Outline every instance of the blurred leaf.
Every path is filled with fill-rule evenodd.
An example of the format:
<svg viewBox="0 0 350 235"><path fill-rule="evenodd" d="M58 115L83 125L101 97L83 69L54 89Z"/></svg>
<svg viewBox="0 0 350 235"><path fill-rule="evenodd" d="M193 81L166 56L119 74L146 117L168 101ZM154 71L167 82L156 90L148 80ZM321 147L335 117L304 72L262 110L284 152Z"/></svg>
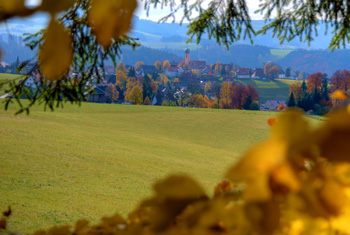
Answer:
<svg viewBox="0 0 350 235"><path fill-rule="evenodd" d="M73 56L72 39L70 34L63 25L52 19L44 35L44 41L43 45L40 49L39 53L40 71L44 74L46 79L53 81L54 80L58 80L62 76L68 72L71 64Z"/></svg>
<svg viewBox="0 0 350 235"><path fill-rule="evenodd" d="M117 39L121 36L123 36L130 30L133 14L137 6L137 0L92 0L90 9L88 12L88 19L93 32L96 36L98 41L104 48L108 48L112 43L112 39Z"/></svg>
<svg viewBox="0 0 350 235"><path fill-rule="evenodd" d="M59 12L66 11L73 6L76 1L77 0L58 0L60 1L54 0L42 0L41 7L40 5L40 10L49 12L52 14L58 13Z"/></svg>

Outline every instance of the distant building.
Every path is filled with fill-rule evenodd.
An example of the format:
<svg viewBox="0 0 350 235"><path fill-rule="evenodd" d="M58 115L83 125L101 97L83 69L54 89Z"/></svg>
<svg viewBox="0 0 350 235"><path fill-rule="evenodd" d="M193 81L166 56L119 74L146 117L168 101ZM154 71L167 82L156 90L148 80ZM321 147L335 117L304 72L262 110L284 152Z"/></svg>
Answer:
<svg viewBox="0 0 350 235"><path fill-rule="evenodd" d="M248 68L239 68L237 71L236 75L238 79L249 79L250 77L250 69Z"/></svg>
<svg viewBox="0 0 350 235"><path fill-rule="evenodd" d="M39 74L35 74L35 75L29 77L25 79L24 86L28 88L32 88L35 89L40 86L40 76Z"/></svg>
<svg viewBox="0 0 350 235"><path fill-rule="evenodd" d="M116 68L113 66L104 66L105 74L106 75L111 75L116 74Z"/></svg>
<svg viewBox="0 0 350 235"><path fill-rule="evenodd" d="M279 79L285 79L286 78L285 73L283 70L281 70L278 76Z"/></svg>
<svg viewBox="0 0 350 235"><path fill-rule="evenodd" d="M179 75L179 71L181 70L177 67L167 67L165 70L165 74L169 76L170 77L178 77Z"/></svg>
<svg viewBox="0 0 350 235"><path fill-rule="evenodd" d="M252 79L261 80L266 80L266 75L264 74L264 70L261 68L255 68L253 71L253 73L251 77Z"/></svg>
<svg viewBox="0 0 350 235"><path fill-rule="evenodd" d="M88 95L88 98L89 102L100 103L104 103L106 102L105 91L107 87L108 86L104 84L100 84L93 87L94 91L94 92Z"/></svg>
<svg viewBox="0 0 350 235"><path fill-rule="evenodd" d="M264 107L265 110L277 110L278 106L281 104L285 105L283 106L287 106L287 105L285 101L273 100L267 100Z"/></svg>
<svg viewBox="0 0 350 235"><path fill-rule="evenodd" d="M195 74L199 74L206 73L210 70L207 67L206 61L194 61L190 60L190 50L188 47L185 51L185 59L181 61L180 61L179 65L183 65L182 66L185 72L189 72L189 71Z"/></svg>
<svg viewBox="0 0 350 235"><path fill-rule="evenodd" d="M139 75L144 76L146 74L151 75L155 72L158 72L155 66L153 65L144 65L140 66L136 71L136 74Z"/></svg>
<svg viewBox="0 0 350 235"><path fill-rule="evenodd" d="M234 77L228 76L224 76L223 78L223 82L234 82Z"/></svg>

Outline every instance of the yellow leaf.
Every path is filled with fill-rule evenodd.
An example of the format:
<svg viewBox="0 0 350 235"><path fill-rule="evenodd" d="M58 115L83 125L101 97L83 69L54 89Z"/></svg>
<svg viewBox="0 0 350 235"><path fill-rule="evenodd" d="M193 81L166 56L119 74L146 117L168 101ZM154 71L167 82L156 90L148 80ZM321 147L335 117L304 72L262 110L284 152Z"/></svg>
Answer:
<svg viewBox="0 0 350 235"><path fill-rule="evenodd" d="M144 201L140 206L145 208L149 207L152 208L150 214L154 214L153 215L150 222L152 227L155 231L161 231L165 230L184 209L193 202L207 199L204 190L191 178L186 176L180 175L173 175L157 183L154 187L156 194L153 198Z"/></svg>
<svg viewBox="0 0 350 235"><path fill-rule="evenodd" d="M343 207L347 201L347 199L342 186L338 183L333 180L325 180L324 184L319 193L319 197L320 201L329 214L337 216L338 215L342 212Z"/></svg>
<svg viewBox="0 0 350 235"><path fill-rule="evenodd" d="M244 182L246 186L244 192L243 197L247 202L264 201L270 199L271 195L271 189L269 183L270 178L273 171L276 167L285 162L286 158L286 145L282 142L274 140L269 140L255 146L246 153L243 156L236 165L229 169L228 174L227 172L226 177L234 182Z"/></svg>
<svg viewBox="0 0 350 235"><path fill-rule="evenodd" d="M331 94L330 93L330 97L333 99L336 99L345 100L349 98L349 95L348 95L342 91L341 90L337 90Z"/></svg>
<svg viewBox="0 0 350 235"><path fill-rule="evenodd" d="M271 200L264 202L252 203L248 203L245 207L246 216L252 224L252 228L253 226L259 233L260 234L273 234L274 231L278 228L280 221L280 211L279 206L275 201Z"/></svg>
<svg viewBox="0 0 350 235"><path fill-rule="evenodd" d="M46 79L51 80L57 80L66 73L67 73L69 69L72 62L73 54L72 43L72 39L70 34L63 25L58 23L56 20L52 19L45 33L43 46L40 48L39 55L40 70L44 74Z"/></svg>
<svg viewBox="0 0 350 235"><path fill-rule="evenodd" d="M15 13L20 11L24 9L26 9L25 4L24 6L25 0L0 0L0 4L1 10L8 14L15 14Z"/></svg>
<svg viewBox="0 0 350 235"><path fill-rule="evenodd" d="M290 151L288 152L293 152L300 153L301 151L310 150L313 143L312 133L308 122L303 115L301 111L293 109L291 109L279 115L275 124L271 128L271 134L272 138L286 143Z"/></svg>
<svg viewBox="0 0 350 235"><path fill-rule="evenodd" d="M88 13L88 17L89 23L92 28L92 32L96 35L97 40L103 47L108 48L111 44L113 39L118 39L119 37L124 35L130 30L133 13L137 6L137 0L92 0L90 9Z"/></svg>
<svg viewBox="0 0 350 235"><path fill-rule="evenodd" d="M42 11L46 11L52 14L58 13L59 12L66 11L73 6L76 1L77 0L58 0L60 1L54 0L42 0L42 2L40 8Z"/></svg>

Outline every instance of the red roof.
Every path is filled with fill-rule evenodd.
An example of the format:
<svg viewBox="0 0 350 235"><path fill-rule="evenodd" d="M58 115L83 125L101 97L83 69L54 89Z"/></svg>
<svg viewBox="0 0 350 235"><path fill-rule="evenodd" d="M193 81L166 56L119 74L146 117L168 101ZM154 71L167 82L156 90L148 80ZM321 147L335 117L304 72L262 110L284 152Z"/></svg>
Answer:
<svg viewBox="0 0 350 235"><path fill-rule="evenodd" d="M180 69L177 67L169 67L166 69L170 72L176 72Z"/></svg>
<svg viewBox="0 0 350 235"><path fill-rule="evenodd" d="M237 72L237 75L250 75L250 69L248 68L239 68Z"/></svg>

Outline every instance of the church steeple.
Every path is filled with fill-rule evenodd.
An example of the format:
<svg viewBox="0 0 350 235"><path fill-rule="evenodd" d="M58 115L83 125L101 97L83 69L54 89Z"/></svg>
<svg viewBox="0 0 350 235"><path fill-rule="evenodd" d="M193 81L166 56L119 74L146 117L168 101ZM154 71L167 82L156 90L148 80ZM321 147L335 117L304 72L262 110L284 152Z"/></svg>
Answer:
<svg viewBox="0 0 350 235"><path fill-rule="evenodd" d="M185 64L188 65L189 65L190 59L190 50L188 47L185 51Z"/></svg>

